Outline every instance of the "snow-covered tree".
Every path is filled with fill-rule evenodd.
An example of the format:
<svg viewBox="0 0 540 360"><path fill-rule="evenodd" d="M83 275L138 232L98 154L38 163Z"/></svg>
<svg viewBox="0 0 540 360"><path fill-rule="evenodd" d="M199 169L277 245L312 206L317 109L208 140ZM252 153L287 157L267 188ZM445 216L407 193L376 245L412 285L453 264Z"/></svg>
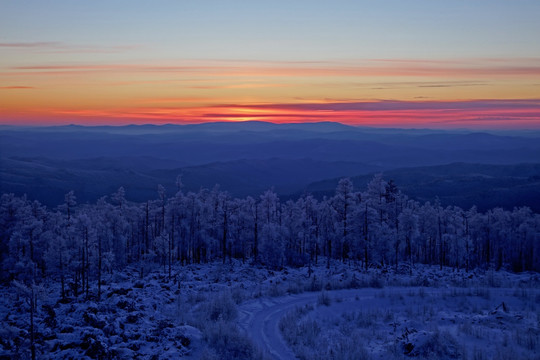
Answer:
<svg viewBox="0 0 540 360"><path fill-rule="evenodd" d="M354 212L354 208L357 202L358 198L357 199L358 194L354 193L353 188L353 184L349 178L344 178L339 181L336 190L335 195L332 199L332 205L334 210L336 227L338 230L340 237L339 252L342 260L349 258L353 236L351 232L352 224L352 215Z"/></svg>
<svg viewBox="0 0 540 360"><path fill-rule="evenodd" d="M540 216L524 206L510 211L500 208L481 213L474 207L466 211L454 206L443 207L440 202L420 204L407 198L392 180L387 182L377 174L362 192L355 192L350 179L340 179L334 196L318 200L310 194L282 203L274 190L268 190L256 198L235 199L217 187L184 194L181 189L169 199L163 186L158 186L157 198L138 204L127 201L124 188L120 188L108 198L103 197L94 204L77 205L74 193L70 191L64 196L64 203L55 210L48 209L37 202L9 194L0 196L0 280L5 283L14 280L28 285L32 281L38 283L44 278L60 282L61 297L87 298L100 297L102 280L111 273L132 264L139 266L141 275L158 265L171 275L173 265L237 258L277 268L286 265L310 265L321 256L326 257L327 268L333 260L360 262L367 270L370 264L385 265L407 262L411 265L418 262L469 270L478 267L506 268L516 271L540 270Z"/></svg>

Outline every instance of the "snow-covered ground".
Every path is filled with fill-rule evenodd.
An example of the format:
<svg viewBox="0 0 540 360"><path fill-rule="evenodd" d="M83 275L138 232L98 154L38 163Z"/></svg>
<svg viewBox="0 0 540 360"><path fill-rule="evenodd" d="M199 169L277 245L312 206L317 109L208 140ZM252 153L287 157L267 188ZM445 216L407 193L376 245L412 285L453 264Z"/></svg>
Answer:
<svg viewBox="0 0 540 360"><path fill-rule="evenodd" d="M246 312L250 314L243 322L255 341L275 359L370 359L389 359L407 356L425 358L466 358L483 359L506 358L523 359L538 357L538 315L535 304L538 291L520 290L509 288L480 289L404 287L391 287L382 289L355 289L301 294L245 305Z"/></svg>
<svg viewBox="0 0 540 360"><path fill-rule="evenodd" d="M288 359L297 357L305 359L339 359L427 357L477 359L532 359L540 357L540 276L535 273L514 274L503 271L476 271L468 273L447 268L423 266L362 270L354 264L333 263L331 267L314 266L310 274L307 267L277 271L235 261L225 264L217 263L174 267L171 276L162 268L147 269L142 277L137 266L105 276L100 300L94 285L87 300L84 293L76 297L71 292L65 301L60 299L60 284L44 283L36 287L35 340L37 358L166 359L184 358L203 359ZM30 306L26 290L11 285L0 289L0 357L30 358Z"/></svg>

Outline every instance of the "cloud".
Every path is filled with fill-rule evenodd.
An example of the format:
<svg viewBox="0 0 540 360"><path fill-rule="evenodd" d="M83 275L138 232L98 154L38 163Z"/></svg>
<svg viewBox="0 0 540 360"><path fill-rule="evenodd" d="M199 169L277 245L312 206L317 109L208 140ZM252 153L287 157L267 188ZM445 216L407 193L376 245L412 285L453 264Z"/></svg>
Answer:
<svg viewBox="0 0 540 360"><path fill-rule="evenodd" d="M20 50L37 51L43 53L43 52L50 53L113 53L122 52L135 49L141 47L138 45L119 45L107 46L85 45L78 45L59 42L46 42L6 42L0 43L0 48L8 48Z"/></svg>
<svg viewBox="0 0 540 360"><path fill-rule="evenodd" d="M193 89L211 90L220 89L249 89L266 88L289 87L294 85L288 84L266 83L243 83L241 84L219 85L200 85L188 86L188 88Z"/></svg>
<svg viewBox="0 0 540 360"><path fill-rule="evenodd" d="M17 74L23 74L27 72L44 75L56 75L64 73L87 72L168 73L188 73L206 76L257 77L399 77L468 78L474 79L506 77L540 77L540 61L529 61L506 59L506 61L494 62L484 62L477 60L466 63L454 63L450 61L409 61L401 60L375 61L306 63L245 61L236 63L231 61L180 61L175 64L69 64L17 66L12 67L11 71ZM97 48L90 51L102 51ZM457 81L452 85L460 85Z"/></svg>
<svg viewBox="0 0 540 360"><path fill-rule="evenodd" d="M465 80L457 81L449 80L447 81L403 81L395 82L397 81L377 82L359 82L345 83L345 85L359 87L368 87L372 89L390 89L413 88L429 88L446 87L444 88L459 87L485 86L490 83L486 81L475 81ZM333 83L324 85L327 86L342 87L344 83Z"/></svg>
<svg viewBox="0 0 540 360"><path fill-rule="evenodd" d="M9 42L5 43L0 43L0 49L1 47L8 48L21 48L25 49L31 48L29 49L42 48L48 48L61 46L62 43L56 42Z"/></svg>
<svg viewBox="0 0 540 360"><path fill-rule="evenodd" d="M461 127L474 128L540 128L540 99L532 99L516 100L512 99L492 100L446 101L399 101L387 100L363 102L357 101L330 102L283 104L224 104L211 106L202 104L186 106L175 101L198 100L186 98L164 98L161 106L160 101L138 102L131 107L98 109L72 109L52 108L35 111L35 117L63 119L84 123L95 121L106 123L153 122L192 123L214 121L236 121L259 120L279 122L335 121L353 125L384 127L420 127L443 128Z"/></svg>
<svg viewBox="0 0 540 360"><path fill-rule="evenodd" d="M163 97L165 98L145 98L136 100L137 103L144 104L158 104L163 103L167 104L168 103L172 104L185 103L214 103L220 99L213 97L179 97L169 98Z"/></svg>
<svg viewBox="0 0 540 360"><path fill-rule="evenodd" d="M0 86L0 89L10 90L17 89L35 89L35 87L29 86Z"/></svg>
<svg viewBox="0 0 540 360"><path fill-rule="evenodd" d="M540 128L540 99L533 99L515 100L502 100L439 101L387 101L312 103L244 105L236 104L221 105L212 107L213 111L207 111L200 115L205 120L233 120L237 119L248 120L262 119L272 121L306 121L310 119L336 121L356 125L408 127L415 126L450 127L455 125L476 127L493 125L499 127L523 126Z"/></svg>
<svg viewBox="0 0 540 360"><path fill-rule="evenodd" d="M486 100L443 101L398 101L392 100L370 101L351 101L320 103L277 104L265 105L250 105L245 107L256 108L268 108L314 110L322 110L345 111L355 110L374 111L403 110L454 110L458 109L462 110L501 109L515 109L540 108L540 99L492 100ZM224 105L228 107L231 105Z"/></svg>

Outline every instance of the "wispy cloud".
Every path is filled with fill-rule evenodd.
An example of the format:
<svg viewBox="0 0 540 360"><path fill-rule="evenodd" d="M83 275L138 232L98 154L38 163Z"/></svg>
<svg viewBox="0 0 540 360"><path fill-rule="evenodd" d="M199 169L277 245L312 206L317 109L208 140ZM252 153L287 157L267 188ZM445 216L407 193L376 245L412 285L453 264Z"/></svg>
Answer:
<svg viewBox="0 0 540 360"><path fill-rule="evenodd" d="M0 75L4 90L30 88L15 84L34 84L41 89L62 85L64 89L78 89L71 99L52 98L57 109L37 109L21 106L18 111L74 119L108 119L114 123L117 119L156 122L185 122L263 120L279 122L294 121L339 121L350 124L382 126L461 126L470 120L472 124L489 124L489 118L499 127L504 126L504 118L510 124L523 124L540 128L540 99L536 98L533 87L540 78L540 59L480 59L450 60L372 59L352 61L316 61L312 62L211 60L181 60L168 63L39 63L4 67ZM101 86L106 89L112 97L94 99L92 91ZM531 99L482 99L486 94L501 97L523 96ZM40 45L10 43L12 47ZM83 84L91 84L86 94ZM124 87L108 88L110 84ZM463 96L462 100L455 100L455 96ZM59 45L46 43L45 47ZM430 96L440 100L427 100Z"/></svg>
<svg viewBox="0 0 540 360"><path fill-rule="evenodd" d="M0 86L0 89L9 90L29 89L35 89L35 87L29 86Z"/></svg>
<svg viewBox="0 0 540 360"><path fill-rule="evenodd" d="M44 41L42 42L4 42L0 43L0 48L28 51L35 51L43 53L98 53L114 53L132 50L141 47L138 45L114 45L110 46L92 45L80 45L51 41Z"/></svg>
<svg viewBox="0 0 540 360"><path fill-rule="evenodd" d="M136 103L141 104L171 104L192 103L214 103L220 100L214 97L176 97L170 98L165 97L161 98L145 98L137 100Z"/></svg>
<svg viewBox="0 0 540 360"><path fill-rule="evenodd" d="M141 102L138 107L101 110L89 109L75 110L49 109L49 112L62 116L97 119L115 119L163 122L186 122L262 120L276 122L335 121L356 125L404 127L451 127L460 126L477 127L488 126L505 127L526 126L530 128L540 128L540 99L511 100L513 99L495 100L446 101L390 101L311 103L285 104L226 104L211 106L200 106L182 107L174 103L178 100L195 100L197 99L163 99L166 107L159 106L159 98L147 104Z"/></svg>
<svg viewBox="0 0 540 360"><path fill-rule="evenodd" d="M503 109L519 109L540 108L540 99L523 99L495 100L489 99L487 100L445 101L397 101L393 100L371 101L353 101L308 103L282 104L242 105L246 108L263 109L281 109L343 111L357 110L374 111L403 110L454 110L458 109L462 110ZM239 106L241 105L223 105L223 107Z"/></svg>
<svg viewBox="0 0 540 360"><path fill-rule="evenodd" d="M57 47L62 45L62 43L58 42L4 42L0 43L0 48L12 48L27 49L46 48Z"/></svg>
<svg viewBox="0 0 540 360"><path fill-rule="evenodd" d="M224 89L249 89L268 88L289 87L294 85L289 84L267 83L244 83L240 84L220 85L200 85L188 86L188 88L195 89L209 90Z"/></svg>
<svg viewBox="0 0 540 360"><path fill-rule="evenodd" d="M447 88L458 87L462 87L485 86L491 84L487 81L480 81L462 80L458 81L454 80L440 81L403 81L395 82L397 81L374 82L362 82L340 83L325 84L325 86L341 87L345 85L348 85L356 87L363 87L383 89L412 88L432 88L443 87Z"/></svg>
<svg viewBox="0 0 540 360"><path fill-rule="evenodd" d="M196 63L189 61L163 65L145 64L70 64L15 66L10 69L13 73L18 75L30 72L35 75L56 75L64 73L106 72L147 73L187 73L211 76L272 77L417 77L464 78L531 77L540 77L540 61L528 61L508 59L493 63L476 60L468 63L442 61L438 62L429 61L379 60L353 62L302 63L279 62L267 63L245 61L240 63L213 61Z"/></svg>

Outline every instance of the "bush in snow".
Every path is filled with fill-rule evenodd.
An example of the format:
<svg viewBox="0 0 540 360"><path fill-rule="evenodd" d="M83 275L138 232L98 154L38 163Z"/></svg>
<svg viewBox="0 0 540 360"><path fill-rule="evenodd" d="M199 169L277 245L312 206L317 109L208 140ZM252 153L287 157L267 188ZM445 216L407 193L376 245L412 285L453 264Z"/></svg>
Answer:
<svg viewBox="0 0 540 360"><path fill-rule="evenodd" d="M202 358L207 359L256 359L261 357L247 336L241 334L234 322L238 315L236 304L230 292L224 291L199 304L196 314L197 317L195 325L202 331L203 339L208 343L209 347L203 351Z"/></svg>
<svg viewBox="0 0 540 360"><path fill-rule="evenodd" d="M330 306L331 302L331 299L329 294L323 291L322 291L318 297L317 301L318 305L329 306Z"/></svg>
<svg viewBox="0 0 540 360"><path fill-rule="evenodd" d="M436 329L436 331L429 333L417 333L407 339L408 341L403 342L403 351L405 355L412 356L419 356L423 358L437 358L441 359L450 358L460 358L462 355L457 341L453 335L448 332L442 332Z"/></svg>
<svg viewBox="0 0 540 360"><path fill-rule="evenodd" d="M211 297L208 301L204 302L200 305L198 310L199 316L199 321L205 322L212 321L219 321L217 320L231 321L237 318L238 312L234 300L229 292L224 292L216 296Z"/></svg>
<svg viewBox="0 0 540 360"><path fill-rule="evenodd" d="M209 322L204 325L202 329L203 335L203 339L210 345L211 349L206 351L206 357L210 359L214 358L223 360L234 359L256 359L261 357L254 346L249 339L249 338L242 334L240 332L234 323L221 320L214 322ZM217 353L218 357L214 357Z"/></svg>

